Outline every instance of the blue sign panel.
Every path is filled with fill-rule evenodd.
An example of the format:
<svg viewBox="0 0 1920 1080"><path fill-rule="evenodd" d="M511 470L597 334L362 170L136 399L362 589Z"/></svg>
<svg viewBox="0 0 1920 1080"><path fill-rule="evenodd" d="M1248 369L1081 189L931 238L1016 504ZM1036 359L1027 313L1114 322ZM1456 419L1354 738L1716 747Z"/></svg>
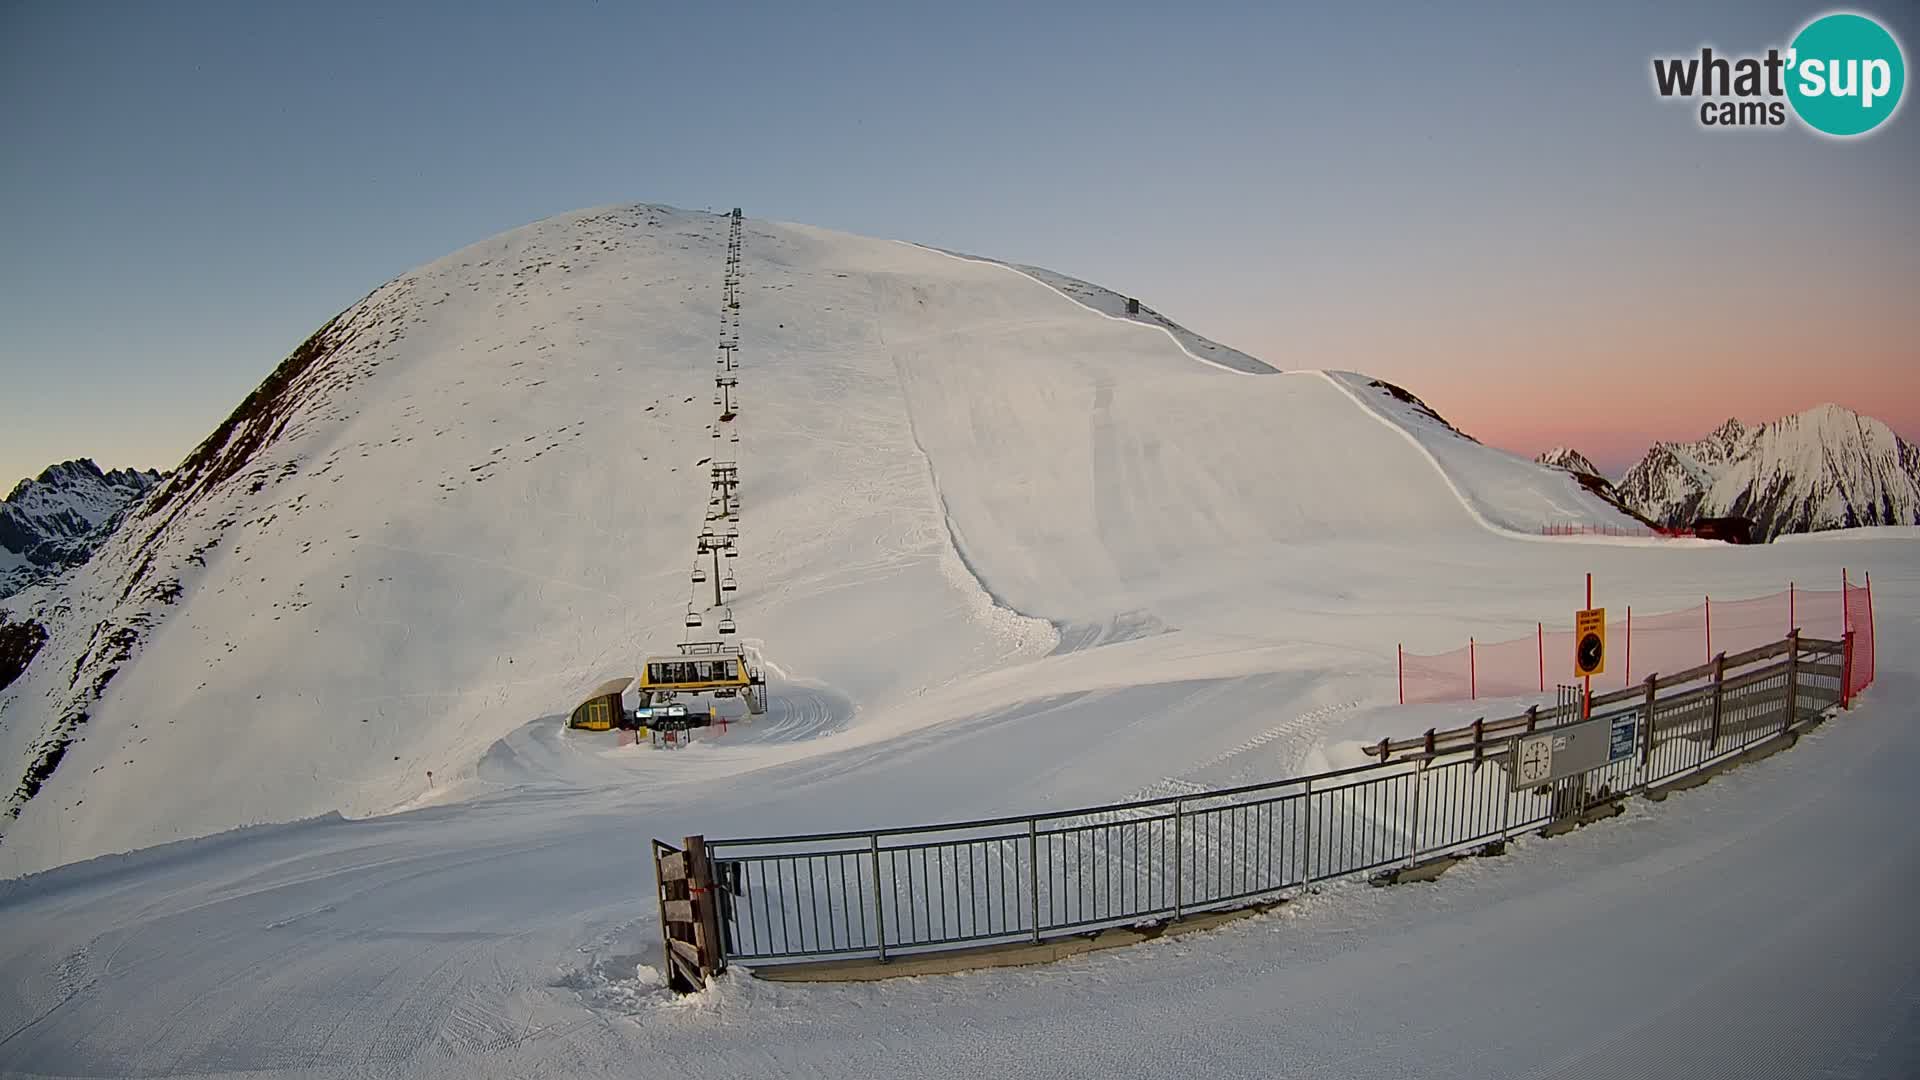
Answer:
<svg viewBox="0 0 1920 1080"><path fill-rule="evenodd" d="M1620 761L1631 757L1636 746L1637 715L1627 715L1613 720L1610 727L1609 763Z"/></svg>

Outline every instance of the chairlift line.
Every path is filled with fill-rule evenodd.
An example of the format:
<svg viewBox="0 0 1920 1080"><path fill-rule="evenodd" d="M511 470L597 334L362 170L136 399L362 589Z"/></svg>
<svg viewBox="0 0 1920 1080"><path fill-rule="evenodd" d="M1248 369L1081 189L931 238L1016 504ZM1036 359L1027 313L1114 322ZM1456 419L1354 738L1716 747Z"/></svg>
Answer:
<svg viewBox="0 0 1920 1080"><path fill-rule="evenodd" d="M745 698L751 715L765 714L768 706L764 675L748 663L745 650L728 642L739 630L728 599L740 589L733 562L739 556L740 510L736 462L714 463L705 523L696 537L696 557L688 579L694 588L712 585L712 624L703 612L707 600L695 592L686 605L679 657L645 657L642 675L644 721L686 709L672 699L681 692ZM740 339L744 262L743 218L737 209L732 218L726 251L714 384L717 419L708 426L713 440L719 440L725 423L731 444L741 443L740 425L731 423L736 419ZM710 625L721 641L693 641L693 630Z"/></svg>

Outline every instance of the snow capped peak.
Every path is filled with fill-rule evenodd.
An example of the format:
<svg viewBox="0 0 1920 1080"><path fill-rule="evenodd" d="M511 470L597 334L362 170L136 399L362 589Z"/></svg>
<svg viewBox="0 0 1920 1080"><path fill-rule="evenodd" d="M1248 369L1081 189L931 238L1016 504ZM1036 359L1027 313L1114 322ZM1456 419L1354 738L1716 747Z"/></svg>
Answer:
<svg viewBox="0 0 1920 1080"><path fill-rule="evenodd" d="M1749 430L1745 424L1736 417L1731 417L1710 434L1709 438L1721 442L1734 442L1744 438Z"/></svg>
<svg viewBox="0 0 1920 1080"><path fill-rule="evenodd" d="M64 571L85 561L127 510L161 481L163 475L154 470L120 469L104 473L92 459L80 458L49 466L36 477L21 480L0 505L0 597L8 596L29 584Z"/></svg>
<svg viewBox="0 0 1920 1080"><path fill-rule="evenodd" d="M1584 455L1578 451L1564 446L1560 446L1540 454L1535 460L1541 464L1579 474L1600 475L1598 468Z"/></svg>
<svg viewBox="0 0 1920 1080"><path fill-rule="evenodd" d="M1636 511L1669 525L1684 525L1701 516L1738 516L1753 520L1759 537L1863 525L1920 523L1920 454L1882 422L1830 402L1755 427L1732 419L1695 443L1657 443L1619 484L1622 495Z"/></svg>

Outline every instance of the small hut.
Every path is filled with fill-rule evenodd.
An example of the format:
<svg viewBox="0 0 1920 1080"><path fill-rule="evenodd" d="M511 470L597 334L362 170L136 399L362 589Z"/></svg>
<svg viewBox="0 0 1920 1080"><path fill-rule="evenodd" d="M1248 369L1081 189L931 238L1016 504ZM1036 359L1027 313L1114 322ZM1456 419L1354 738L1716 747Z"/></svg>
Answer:
<svg viewBox="0 0 1920 1080"><path fill-rule="evenodd" d="M569 727L595 731L604 731L623 724L624 718L623 693L633 682L632 677L622 677L604 683L595 689L571 713L568 723Z"/></svg>

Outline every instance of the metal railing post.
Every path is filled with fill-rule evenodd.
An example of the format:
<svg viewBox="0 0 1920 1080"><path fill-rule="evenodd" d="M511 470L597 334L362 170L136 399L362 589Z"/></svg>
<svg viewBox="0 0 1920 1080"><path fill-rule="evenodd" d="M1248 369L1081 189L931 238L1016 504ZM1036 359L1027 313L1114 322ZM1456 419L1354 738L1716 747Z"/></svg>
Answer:
<svg viewBox="0 0 1920 1080"><path fill-rule="evenodd" d="M877 833L869 835L871 868L874 898L874 909L878 948L878 957L883 963L887 959L885 935L886 931L880 869L878 837Z"/></svg>
<svg viewBox="0 0 1920 1080"><path fill-rule="evenodd" d="M1842 710L1850 710L1854 644L1855 638L1853 630L1848 629L1843 632L1842 643L1842 671L1840 693L1840 706ZM1844 591L1842 600L1844 620Z"/></svg>
<svg viewBox="0 0 1920 1080"><path fill-rule="evenodd" d="M1799 633L1797 627L1788 635L1788 653L1785 690L1786 698L1781 733L1785 734L1790 730L1797 717L1798 694Z"/></svg>
<svg viewBox="0 0 1920 1080"><path fill-rule="evenodd" d="M1423 759L1417 763L1413 775L1413 789L1411 811L1411 828L1409 838L1409 851L1408 862L1410 866L1417 862L1420 840L1421 808L1421 798L1424 773L1427 763L1427 759ZM1429 736L1430 745L1432 733L1430 729Z"/></svg>
<svg viewBox="0 0 1920 1080"><path fill-rule="evenodd" d="M1183 804L1181 800L1176 800L1174 808L1173 828L1174 852L1174 919L1182 918L1184 894L1183 880L1182 811Z"/></svg>
<svg viewBox="0 0 1920 1080"><path fill-rule="evenodd" d="M1041 920L1039 904L1037 831L1037 818L1027 819L1029 847L1029 880L1031 908L1033 921L1032 940L1037 944L1041 939Z"/></svg>
<svg viewBox="0 0 1920 1080"><path fill-rule="evenodd" d="M1312 837L1312 782L1310 778L1304 782L1303 815L1302 831L1303 837L1303 845L1302 868L1303 872L1302 887L1314 881L1311 864L1313 851Z"/></svg>
<svg viewBox="0 0 1920 1080"><path fill-rule="evenodd" d="M1514 794L1512 782L1502 783L1500 835L1503 843L1509 838L1511 804ZM1519 766L1516 758L1517 738L1510 738L1507 742L1506 752L1509 775Z"/></svg>

